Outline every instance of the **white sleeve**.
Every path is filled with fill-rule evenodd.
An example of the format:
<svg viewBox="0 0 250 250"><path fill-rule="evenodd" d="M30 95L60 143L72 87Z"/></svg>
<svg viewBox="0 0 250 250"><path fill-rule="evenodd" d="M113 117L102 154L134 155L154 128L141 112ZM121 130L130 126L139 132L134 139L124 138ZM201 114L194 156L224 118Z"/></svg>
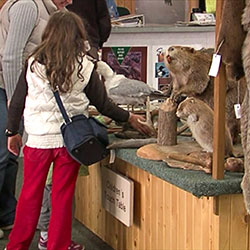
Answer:
<svg viewBox="0 0 250 250"><path fill-rule="evenodd" d="M37 18L37 8L36 4L32 1L18 1L9 9L9 18L10 22L5 47L3 53L2 63L4 80L6 92L8 100L10 100L13 94L19 77L22 71L23 63L23 54L25 46L35 26Z"/></svg>

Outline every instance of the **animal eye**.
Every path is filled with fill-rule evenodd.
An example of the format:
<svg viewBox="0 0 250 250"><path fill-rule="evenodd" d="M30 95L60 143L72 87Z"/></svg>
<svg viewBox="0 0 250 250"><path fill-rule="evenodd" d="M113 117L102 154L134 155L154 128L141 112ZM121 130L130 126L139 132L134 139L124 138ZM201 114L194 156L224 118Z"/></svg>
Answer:
<svg viewBox="0 0 250 250"><path fill-rule="evenodd" d="M169 47L169 51L173 51L175 49L173 47Z"/></svg>

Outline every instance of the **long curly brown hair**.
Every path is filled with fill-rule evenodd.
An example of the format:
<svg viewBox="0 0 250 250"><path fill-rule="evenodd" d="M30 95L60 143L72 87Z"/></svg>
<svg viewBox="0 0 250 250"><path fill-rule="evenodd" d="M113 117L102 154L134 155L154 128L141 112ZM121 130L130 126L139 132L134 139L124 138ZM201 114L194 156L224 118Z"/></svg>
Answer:
<svg viewBox="0 0 250 250"><path fill-rule="evenodd" d="M87 39L85 27L80 17L74 13L69 11L57 11L51 16L43 33L41 42L35 49L31 55L35 58L31 65L31 70L33 70L34 61L37 61L45 66L46 70L46 74L53 90L58 89L62 93L70 92L73 86L72 77L73 72L77 69L77 76L84 81L84 77L81 73L83 66L82 64L83 58L86 53L85 45Z"/></svg>

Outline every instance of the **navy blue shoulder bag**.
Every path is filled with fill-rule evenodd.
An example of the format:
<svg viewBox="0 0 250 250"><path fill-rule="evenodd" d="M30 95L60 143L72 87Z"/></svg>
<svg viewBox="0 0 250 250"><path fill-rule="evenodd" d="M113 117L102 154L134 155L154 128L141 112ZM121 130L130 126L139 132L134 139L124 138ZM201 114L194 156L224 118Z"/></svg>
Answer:
<svg viewBox="0 0 250 250"><path fill-rule="evenodd" d="M74 116L70 118L67 114L61 99L58 91L53 91L55 98L63 117L65 122L61 126L61 131L67 151L72 157L74 159L80 163L88 166L97 162L105 158L109 154L109 150L105 148L109 143L106 126L94 118L92 117L87 118L86 116L82 114Z"/></svg>

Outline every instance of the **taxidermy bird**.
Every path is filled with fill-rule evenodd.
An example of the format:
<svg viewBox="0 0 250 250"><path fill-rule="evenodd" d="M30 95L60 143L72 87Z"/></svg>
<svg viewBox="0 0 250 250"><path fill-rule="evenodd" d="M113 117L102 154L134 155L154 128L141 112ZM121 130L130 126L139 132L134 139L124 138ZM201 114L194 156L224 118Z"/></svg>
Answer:
<svg viewBox="0 0 250 250"><path fill-rule="evenodd" d="M151 100L161 99L165 99L166 97L163 92L157 90L151 87L145 83L141 81L133 79L128 78L121 74L116 74L112 69L106 62L102 61L97 61L97 67L96 71L104 78L104 82L109 98L113 100L117 104L123 104L132 105L145 104L147 97L149 96Z"/></svg>

